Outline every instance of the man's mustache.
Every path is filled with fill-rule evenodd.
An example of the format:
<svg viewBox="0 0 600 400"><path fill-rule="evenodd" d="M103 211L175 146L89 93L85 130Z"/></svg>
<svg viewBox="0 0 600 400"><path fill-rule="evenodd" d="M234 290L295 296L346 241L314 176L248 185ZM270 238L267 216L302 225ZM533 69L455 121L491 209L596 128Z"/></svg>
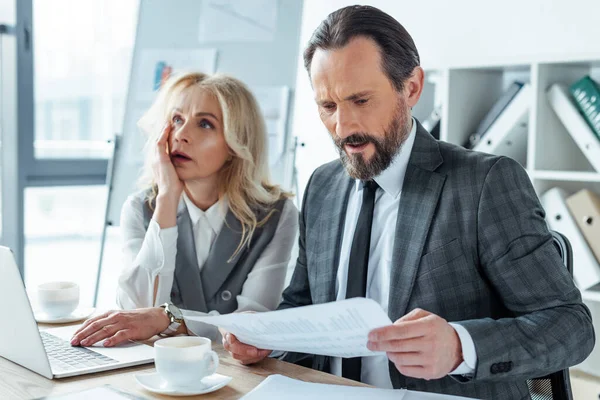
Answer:
<svg viewBox="0 0 600 400"><path fill-rule="evenodd" d="M376 138L366 133L356 133L342 139L336 138L335 142L337 146L341 149L346 145L364 144L369 142L374 144L378 144L380 142Z"/></svg>

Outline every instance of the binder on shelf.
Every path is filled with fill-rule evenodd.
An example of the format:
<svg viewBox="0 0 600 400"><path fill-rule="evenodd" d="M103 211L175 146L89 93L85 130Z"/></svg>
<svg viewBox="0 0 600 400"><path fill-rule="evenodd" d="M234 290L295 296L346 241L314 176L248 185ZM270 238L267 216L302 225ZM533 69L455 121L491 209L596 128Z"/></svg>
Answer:
<svg viewBox="0 0 600 400"><path fill-rule="evenodd" d="M593 80L590 76L586 76L574 83L570 88L570 92L575 100L582 114L598 139L600 140L600 88L597 82Z"/></svg>
<svg viewBox="0 0 600 400"><path fill-rule="evenodd" d="M508 156L525 165L527 152L528 124L529 113L532 97L532 90L530 84L524 84L512 100L495 120L489 128L482 139L474 146L473 150L494 154Z"/></svg>
<svg viewBox="0 0 600 400"><path fill-rule="evenodd" d="M600 172L600 142L577 108L566 87L560 84L554 84L547 90L547 95L551 106L566 129L595 170Z"/></svg>
<svg viewBox="0 0 600 400"><path fill-rule="evenodd" d="M422 123L422 125L428 132L432 134L433 137L439 140L440 138L440 134L441 116L442 112L441 105L437 105L431 113Z"/></svg>
<svg viewBox="0 0 600 400"><path fill-rule="evenodd" d="M474 134L469 137L469 141L466 146L467 147L473 149L486 134L494 122L511 102L523 87L524 83L516 81L509 86L484 117L479 124Z"/></svg>
<svg viewBox="0 0 600 400"><path fill-rule="evenodd" d="M569 240L571 244L573 252L574 268L574 279L578 287L582 290L586 290L597 286L600 282L600 265L593 255L576 223L569 212L566 201L568 194L561 188L555 187L544 193L540 198L543 206L546 212L546 220L550 229L555 230L565 235Z"/></svg>
<svg viewBox="0 0 600 400"><path fill-rule="evenodd" d="M586 240L589 247L595 256L599 264L600 262L600 196L597 194L587 189L583 189L566 199L569 210L581 232Z"/></svg>

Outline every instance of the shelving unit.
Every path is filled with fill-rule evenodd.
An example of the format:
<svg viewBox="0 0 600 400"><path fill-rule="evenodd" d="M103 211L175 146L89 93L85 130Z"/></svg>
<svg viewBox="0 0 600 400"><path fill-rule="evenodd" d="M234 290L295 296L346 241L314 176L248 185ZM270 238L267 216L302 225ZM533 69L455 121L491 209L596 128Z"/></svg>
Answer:
<svg viewBox="0 0 600 400"><path fill-rule="evenodd" d="M548 180L570 182L600 182L600 173L596 172L588 172L566 171L540 170L535 170L531 172L533 179L540 180Z"/></svg>
<svg viewBox="0 0 600 400"><path fill-rule="evenodd" d="M600 54L594 57L578 60L558 60L544 61L528 64L513 64L490 66L460 66L434 71L426 71L426 75L434 75L433 79L428 79L424 89L423 102L413 113L418 119L427 116L438 102L442 104L442 115L440 139L454 144L463 145L487 112L510 84L515 80L531 84L533 95L531 101L527 130L526 159L523 163L539 196L548 190L557 186L572 194L584 188L600 193L600 172L594 170L554 112L547 99L546 91L553 83L561 83L568 86L586 74L600 82ZM581 295L590 309L597 324L596 331L600 331L600 291L584 291ZM578 369L600 377L600 350L596 350ZM577 269L577 260L573 261Z"/></svg>

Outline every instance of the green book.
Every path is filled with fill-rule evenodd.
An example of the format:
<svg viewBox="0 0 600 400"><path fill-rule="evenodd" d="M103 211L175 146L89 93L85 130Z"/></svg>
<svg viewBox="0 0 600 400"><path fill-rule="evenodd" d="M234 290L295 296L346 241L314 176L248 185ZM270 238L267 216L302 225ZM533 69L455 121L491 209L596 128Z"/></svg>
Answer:
<svg viewBox="0 0 600 400"><path fill-rule="evenodd" d="M581 113L592 130L600 141L600 85L588 76L587 75L573 84L569 89Z"/></svg>

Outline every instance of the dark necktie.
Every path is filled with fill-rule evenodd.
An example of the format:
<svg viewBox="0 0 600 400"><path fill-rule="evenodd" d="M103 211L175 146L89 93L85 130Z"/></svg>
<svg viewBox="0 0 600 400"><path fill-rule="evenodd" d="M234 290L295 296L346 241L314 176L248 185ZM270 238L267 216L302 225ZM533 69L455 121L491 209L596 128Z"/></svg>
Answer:
<svg viewBox="0 0 600 400"><path fill-rule="evenodd" d="M350 254L348 270L346 298L362 297L366 297L366 290L368 266L370 242L376 191L379 186L375 181L367 181L363 183L363 199L354 235ZM361 357L345 358L342 361L342 376L359 382L361 378Z"/></svg>

